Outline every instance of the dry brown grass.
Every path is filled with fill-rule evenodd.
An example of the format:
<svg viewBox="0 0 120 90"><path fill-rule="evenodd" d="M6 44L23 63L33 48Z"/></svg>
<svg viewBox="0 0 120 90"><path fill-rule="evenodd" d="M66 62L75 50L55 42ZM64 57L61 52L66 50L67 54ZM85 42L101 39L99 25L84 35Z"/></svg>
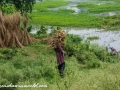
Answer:
<svg viewBox="0 0 120 90"><path fill-rule="evenodd" d="M61 30L57 30L52 40L52 46L53 48L57 48L57 43L60 42L61 46L64 47L65 43L64 42L65 36L66 38L66 33L65 32Z"/></svg>
<svg viewBox="0 0 120 90"><path fill-rule="evenodd" d="M24 29L22 42L23 45L27 45L31 44L32 41L31 38L28 33L26 27L27 27L28 19L27 15L25 13L23 16L23 21Z"/></svg>
<svg viewBox="0 0 120 90"><path fill-rule="evenodd" d="M0 14L0 47L13 47L15 45L18 47L22 48L24 45L30 45L32 41L30 35L29 37L29 33L27 31L26 26L27 28L28 19L26 13L23 17L24 31L22 31L20 27L21 17L19 12L14 12L12 16L11 16L4 14L3 16L1 11Z"/></svg>

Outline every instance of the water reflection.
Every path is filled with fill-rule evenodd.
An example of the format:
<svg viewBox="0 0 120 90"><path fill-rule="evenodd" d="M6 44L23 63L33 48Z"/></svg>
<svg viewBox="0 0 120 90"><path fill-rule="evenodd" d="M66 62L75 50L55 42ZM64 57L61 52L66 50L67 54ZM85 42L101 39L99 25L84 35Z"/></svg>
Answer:
<svg viewBox="0 0 120 90"><path fill-rule="evenodd" d="M88 8L78 8L77 5L79 4L88 3L92 3L97 5L106 4L118 4L118 2L110 1L99 1L95 0L97 1L91 0L73 0L75 1L71 0L67 0L70 1L70 4L69 4L65 6L58 7L54 8L48 8L48 10L55 11L57 11L63 9L73 10L75 12L72 14L77 14L83 12L87 12ZM96 14L92 14L92 15L101 16L109 16L120 15L120 12L118 11L114 11L112 12L108 12Z"/></svg>
<svg viewBox="0 0 120 90"><path fill-rule="evenodd" d="M111 47L115 47L119 52L120 50L120 31L107 31L95 29L85 29L79 30L71 29L71 31L70 29L68 33L73 34L75 34L85 37L84 39L88 39L86 38L92 36L97 36L100 38L97 40L92 40L91 43L96 43L100 45L107 46L109 43Z"/></svg>
<svg viewBox="0 0 120 90"><path fill-rule="evenodd" d="M72 3L70 4L66 5L68 6L63 6L55 8L48 8L48 10L57 11L63 9L73 10L75 15L76 14L77 14L81 12L86 12L88 10L85 8L80 8L82 9L77 8L78 3L77 5L77 3Z"/></svg>

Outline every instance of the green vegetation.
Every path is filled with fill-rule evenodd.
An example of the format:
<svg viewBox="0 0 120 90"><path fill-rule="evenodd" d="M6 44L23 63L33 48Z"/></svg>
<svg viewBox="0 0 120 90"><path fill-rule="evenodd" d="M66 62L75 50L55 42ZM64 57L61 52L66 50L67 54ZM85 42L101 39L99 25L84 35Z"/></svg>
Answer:
<svg viewBox="0 0 120 90"><path fill-rule="evenodd" d="M120 86L120 68L120 63L119 61L120 57L116 58L112 56L107 52L106 52L105 48L95 45L90 45L90 41L81 41L84 40L80 37L76 35L71 34L67 34L67 36L65 40L66 44L64 48L65 52L66 52L65 56L66 66L65 71L65 75L64 79L61 78L57 70L57 65L55 53L53 49L47 44L44 42L39 43L37 42L34 43L21 49L16 47L10 48L1 48L0 51L0 79L0 85L10 85L11 83L17 85L32 85L36 83L40 85L47 85L47 87L41 88L30 87L26 88L9 88L11 87L5 88L1 88L1 90L28 90L32 89L37 90L41 89L46 90L75 90L94 90L98 89L103 90L119 90ZM43 31L45 27L41 25L41 30ZM40 34L36 34L37 37ZM49 37L52 34L48 34ZM45 34L47 33L43 33L41 34ZM42 37L39 38L42 39Z"/></svg>
<svg viewBox="0 0 120 90"><path fill-rule="evenodd" d="M119 4L100 4L102 5L98 5L89 9L89 12L92 13L98 13L112 11L119 11L120 9L118 8L120 8Z"/></svg>
<svg viewBox="0 0 120 90"><path fill-rule="evenodd" d="M80 7L87 8L92 8L98 6L96 4L90 3L81 3L83 4L78 4L77 7L82 8Z"/></svg>
<svg viewBox="0 0 120 90"><path fill-rule="evenodd" d="M110 0L97 0L100 1L112 1ZM113 0L116 2L120 2L120 0Z"/></svg>
<svg viewBox="0 0 120 90"><path fill-rule="evenodd" d="M0 0L0 10L4 13L13 13L13 11L19 11L23 14L25 12L31 12L32 10L33 5L35 4L36 0L28 0L30 1L26 0Z"/></svg>
<svg viewBox="0 0 120 90"><path fill-rule="evenodd" d="M88 12L91 13L99 13L113 11L119 11L120 9L119 10L120 6L119 4L103 4L99 5L95 4L90 3L92 4L88 3L81 3L83 4L79 4L78 7L81 8L81 7L88 8Z"/></svg>
<svg viewBox="0 0 120 90"><path fill-rule="evenodd" d="M65 10L63 14L57 13L59 12L45 13L40 14L42 15L37 15L37 13L34 17L34 21L32 21L32 23L36 23L37 24L38 23L46 25L50 25L55 26L53 25L62 26L66 26L64 27L69 26L84 27L88 28L86 27L89 27L93 26L93 27L97 26L100 27L100 25L96 19L95 17L89 17L88 15L84 14L79 15L75 16L71 14L72 15L65 14L67 13ZM87 21L89 22L84 22ZM69 16L69 20L68 18Z"/></svg>
<svg viewBox="0 0 120 90"><path fill-rule="evenodd" d="M0 85L11 85L9 84L18 85L32 85L36 84L43 85L47 85L47 87L43 87L35 88L37 87L20 88L16 87L12 88L10 87L4 88L6 87L0 87L0 90L41 90L39 89L46 90L119 90L120 88L120 56L116 57L110 55L110 53L106 51L105 47L102 47L94 44L90 44L90 40L83 41L83 38L78 35L68 34L65 40L65 47L63 48L65 51L65 60L66 64L65 69L65 77L61 78L57 69L57 65L56 56L54 49L47 43L50 41L47 41L46 37L50 37L54 34L57 29L60 29L60 26L70 27L74 27L91 28L95 27L107 29L113 29L120 28L120 17L118 16L112 16L100 17L91 15L91 14L109 11L110 11L114 9L115 11L117 7L120 7L118 5L114 6L111 4L107 6L103 5L98 6L94 4L79 4L78 7L86 8L89 10L86 12L82 12L78 14L72 14L75 12L72 10L61 9L57 11L51 11L47 9L49 8L53 8L66 5L70 3L68 1L58 0L46 0L46 1L39 3L35 4L33 11L33 12L30 16L31 19L29 24L41 24L40 30L38 30L37 34L29 34L33 37L34 37L41 40L37 41L36 41L30 45L22 48L18 48L14 46L13 48L0 48ZM48 34L47 31L48 29L43 25L51 25L51 33ZM90 37L87 38L89 39L97 39L100 37L94 36ZM30 26L27 28L30 33L32 26ZM58 26L56 30L54 26ZM110 8L111 6L115 8ZM120 1L118 0L113 0L116 1ZM94 8L92 7L96 7L96 9ZM105 0L108 1L110 0ZM102 8L104 7L105 9Z"/></svg>
<svg viewBox="0 0 120 90"><path fill-rule="evenodd" d="M97 36L91 36L86 39L91 40L95 40L100 38Z"/></svg>
<svg viewBox="0 0 120 90"><path fill-rule="evenodd" d="M51 8L55 7L55 4L57 8L58 7L61 5L66 5L70 2L57 1L53 3L52 4L52 0L51 3L45 2L39 3L38 2L35 6L33 12L31 16L32 20L30 20L30 23L38 24L39 22L39 24L50 25L55 26L53 25L60 26L66 26L64 27L68 26L81 27L92 27L90 26L96 27L96 26L100 27L96 21L97 17L95 19L95 16L91 17L90 16L83 13L84 14L79 14L77 15L71 14L75 12L72 10L61 9L57 11L51 11L46 8L48 8L53 7ZM34 10L35 10L37 11L34 12ZM85 22L86 21L88 22Z"/></svg>
<svg viewBox="0 0 120 90"><path fill-rule="evenodd" d="M72 10L66 9L62 9L62 8L58 10L50 10L48 9L54 8L58 8L58 7L67 5L71 2L67 1L59 1L61 0L56 1L52 0L53 1L48 1L37 3L35 4L33 9L33 13L30 15L31 19L29 24L39 24L44 25L57 26L72 27L89 28L95 28L93 27L108 29L119 29L120 27L119 22L119 16L118 14L113 16L105 16L101 17L96 15L96 16L93 14L99 14L104 12L119 11L120 5L117 3L118 0L117 0L115 4L104 4L98 5L94 3L86 3L78 4L77 8L87 9L87 11L78 13L79 14L74 14L74 11ZM108 20L109 21L111 22L109 24ZM118 18L114 18L114 17L118 17ZM106 24L107 21L108 23Z"/></svg>
<svg viewBox="0 0 120 90"><path fill-rule="evenodd" d="M103 24L102 28L106 29L107 30L116 30L120 28L120 24L119 26L120 22L119 20L120 18L119 16L110 16L112 17L109 16L107 17L103 17L105 18L97 19L101 22L103 22Z"/></svg>
<svg viewBox="0 0 120 90"><path fill-rule="evenodd" d="M112 2L111 0L106 0L106 1L104 4L104 2L101 4L97 4L97 1L100 2L105 1L105 0L96 0L96 3L92 2L82 3L78 3L77 7L83 12L79 12L78 14L74 14L75 12L74 10L63 8L57 9L57 8L68 5L72 2L69 1L61 0L45 0L45 1L34 4L33 2L34 5L33 9L31 4L29 8L29 4L25 7L24 8L24 3L20 4L23 6L18 6L19 2L17 0L16 3L16 7L15 9L13 5L12 6L8 4L1 4L1 10L4 12L10 13L16 9L16 8L21 11L22 12L24 12L26 10L26 12L33 10L31 11L33 11L32 14L29 14L30 17L29 24L39 24L44 25L57 26L72 27L89 28L96 28L94 27L108 29L112 30L114 29L118 29L120 28L119 21L120 14L119 14L120 7L119 3L120 1L118 0L114 0L113 3L107 3L107 1L111 1ZM110 16L99 16L99 14L106 13L110 13L108 12L115 13L117 14L116 15ZM110 21L110 24L109 22L106 24L107 21ZM82 11L82 9L86 9L84 12L84 10ZM54 10L49 10L49 9L53 9ZM30 1L32 2L35 0ZM119 18L115 18L114 17L117 17ZM26 8L27 8L29 9L25 9ZM3 3L2 1L1 3ZM119 12L117 13L115 12Z"/></svg>
<svg viewBox="0 0 120 90"><path fill-rule="evenodd" d="M53 1L55 0L49 0L51 1L47 1L38 3L37 2L33 9L37 9L36 10L44 8L46 9L49 8L53 8L63 6L69 4L69 2L66 2L62 0ZM53 2L54 2L54 3L53 4Z"/></svg>

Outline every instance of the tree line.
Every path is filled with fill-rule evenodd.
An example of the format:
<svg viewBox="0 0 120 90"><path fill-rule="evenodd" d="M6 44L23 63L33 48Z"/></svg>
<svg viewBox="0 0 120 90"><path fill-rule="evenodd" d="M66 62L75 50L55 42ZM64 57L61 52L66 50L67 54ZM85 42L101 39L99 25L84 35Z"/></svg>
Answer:
<svg viewBox="0 0 120 90"><path fill-rule="evenodd" d="M12 13L14 11L18 11L22 13L26 12L30 12L31 13L32 12L32 8L35 3L36 3L36 0L0 0L0 10L4 13Z"/></svg>

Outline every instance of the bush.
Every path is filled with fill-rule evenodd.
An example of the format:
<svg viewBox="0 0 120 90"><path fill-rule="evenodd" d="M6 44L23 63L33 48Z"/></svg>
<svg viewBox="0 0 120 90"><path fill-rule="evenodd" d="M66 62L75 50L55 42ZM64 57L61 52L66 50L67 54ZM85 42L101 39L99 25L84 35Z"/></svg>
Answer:
<svg viewBox="0 0 120 90"><path fill-rule="evenodd" d="M82 49L81 51L81 49L75 53L75 56L80 63L87 64L85 63L94 59L97 59L98 60L97 56L93 53L95 52L91 52L88 50Z"/></svg>
<svg viewBox="0 0 120 90"><path fill-rule="evenodd" d="M13 72L15 73L11 73L8 77L8 79L13 85L17 85L20 79L21 80L23 78L22 74L18 72Z"/></svg>
<svg viewBox="0 0 120 90"><path fill-rule="evenodd" d="M0 84L1 86L4 85L10 85L12 83L8 80L3 78L0 80ZM0 90L15 90L15 88L9 87L4 87L4 86L0 88Z"/></svg>
<svg viewBox="0 0 120 90"><path fill-rule="evenodd" d="M30 32L31 32L32 28L32 25L31 25L27 27L27 31Z"/></svg>
<svg viewBox="0 0 120 90"><path fill-rule="evenodd" d="M64 50L68 53L65 53L69 56L73 56L71 55L75 56L80 63L86 64L86 62L96 59L94 60L97 60L109 62L114 62L119 60L117 59L116 59L107 52L106 53L106 49L105 48L94 44L90 44L90 42L91 41L87 40L83 42L82 41L81 43L82 39L80 36L71 34L67 34L66 41L64 42L66 42ZM90 62L93 63L93 68L94 67L97 67L95 66L94 65L94 63L97 63L95 62Z"/></svg>
<svg viewBox="0 0 120 90"><path fill-rule="evenodd" d="M100 67L100 62L99 61L95 59L95 60L88 61L87 64L87 68L96 68Z"/></svg>
<svg viewBox="0 0 120 90"><path fill-rule="evenodd" d="M15 60L12 60L12 64L13 64L15 68L20 69L27 67L26 66L26 65L22 60L21 62L22 58L17 58L19 57L13 59Z"/></svg>
<svg viewBox="0 0 120 90"><path fill-rule="evenodd" d="M17 51L17 48L15 47L11 48L2 48L0 52L1 53L0 56L1 58L6 59L12 59L12 57L16 55Z"/></svg>
<svg viewBox="0 0 120 90"><path fill-rule="evenodd" d="M65 42L66 43L65 46L65 51L66 51L68 56L76 55L75 54L76 51L78 51L76 50L80 48L80 46L82 39L80 36L71 34L67 34L67 36Z"/></svg>
<svg viewBox="0 0 120 90"><path fill-rule="evenodd" d="M46 67L43 75L46 81L50 82L52 78L53 80L55 75L55 74L53 69L49 67Z"/></svg>
<svg viewBox="0 0 120 90"><path fill-rule="evenodd" d="M26 80L32 78L36 79L41 78L41 72L38 72L37 70L30 67L28 67L23 70L24 77L22 77Z"/></svg>
<svg viewBox="0 0 120 90"><path fill-rule="evenodd" d="M47 34L47 30L49 30L42 25L40 29L40 30L37 31L37 35L46 34Z"/></svg>
<svg viewBox="0 0 120 90"><path fill-rule="evenodd" d="M57 26L57 30L61 30L61 27Z"/></svg>
<svg viewBox="0 0 120 90"><path fill-rule="evenodd" d="M24 56L28 56L29 55L27 50L25 48L23 51L22 49L19 53Z"/></svg>
<svg viewBox="0 0 120 90"><path fill-rule="evenodd" d="M53 35L57 30L52 26L51 25L51 30L50 35Z"/></svg>
<svg viewBox="0 0 120 90"><path fill-rule="evenodd" d="M0 53L0 59L6 59L6 56Z"/></svg>
<svg viewBox="0 0 120 90"><path fill-rule="evenodd" d="M93 52L94 52L94 53L99 60L109 62L113 62L118 61L119 58L116 58L116 59L107 52L106 53L106 49L102 47L98 46L92 46L90 51Z"/></svg>

